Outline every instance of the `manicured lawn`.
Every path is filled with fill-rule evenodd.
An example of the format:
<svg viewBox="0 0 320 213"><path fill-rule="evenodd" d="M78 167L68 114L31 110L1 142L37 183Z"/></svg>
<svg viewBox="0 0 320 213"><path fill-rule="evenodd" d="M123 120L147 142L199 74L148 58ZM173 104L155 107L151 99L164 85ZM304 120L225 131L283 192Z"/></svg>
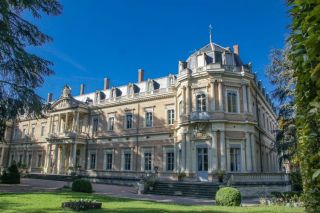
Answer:
<svg viewBox="0 0 320 213"><path fill-rule="evenodd" d="M303 208L292 208L276 206L270 207L235 207L237 208L213 206L208 205L204 206L193 206L183 205L167 204L154 202L115 198L96 195L90 195L82 193L77 193L66 191L60 191L56 192L34 193L8 193L0 195L0 213L9 212L18 212L29 213L38 212L36 213L45 212L71 212L61 208L61 202L83 198L88 198L103 202L103 210L98 210L86 211L89 212L141 212L143 213L152 212L215 212L219 213L236 212L265 212L270 213L274 212L289 213L294 213L303 212Z"/></svg>

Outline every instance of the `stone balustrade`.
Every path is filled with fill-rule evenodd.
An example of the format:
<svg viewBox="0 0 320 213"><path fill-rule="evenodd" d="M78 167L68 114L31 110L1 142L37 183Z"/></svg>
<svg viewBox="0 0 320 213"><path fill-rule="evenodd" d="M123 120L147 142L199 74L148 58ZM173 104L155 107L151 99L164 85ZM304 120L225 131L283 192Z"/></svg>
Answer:
<svg viewBox="0 0 320 213"><path fill-rule="evenodd" d="M241 183L260 182L287 182L291 179L289 179L289 175L285 173L232 173L231 172L229 181L233 183Z"/></svg>

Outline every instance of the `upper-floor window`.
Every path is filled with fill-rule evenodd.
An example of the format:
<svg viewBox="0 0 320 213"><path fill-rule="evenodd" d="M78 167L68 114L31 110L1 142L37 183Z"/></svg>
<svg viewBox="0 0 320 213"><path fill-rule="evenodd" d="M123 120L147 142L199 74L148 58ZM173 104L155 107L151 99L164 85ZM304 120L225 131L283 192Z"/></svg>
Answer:
<svg viewBox="0 0 320 213"><path fill-rule="evenodd" d="M237 92L235 91L228 91L227 94L227 100L228 112L235 113L237 113Z"/></svg>
<svg viewBox="0 0 320 213"><path fill-rule="evenodd" d="M24 138L26 136L27 132L27 125L24 125L22 131L22 138Z"/></svg>
<svg viewBox="0 0 320 213"><path fill-rule="evenodd" d="M93 131L95 134L98 130L99 121L98 117L94 117L93 120Z"/></svg>
<svg viewBox="0 0 320 213"><path fill-rule="evenodd" d="M151 112L146 112L146 117L145 115L146 123L146 127L152 127L153 125L153 113Z"/></svg>
<svg viewBox="0 0 320 213"><path fill-rule="evenodd" d="M31 129L31 136L34 136L35 134L35 124L32 124Z"/></svg>
<svg viewBox="0 0 320 213"><path fill-rule="evenodd" d="M168 124L170 125L174 124L175 115L174 110L175 109L169 109L168 111L167 109L167 114Z"/></svg>
<svg viewBox="0 0 320 213"><path fill-rule="evenodd" d="M132 113L126 113L125 120L125 125L126 129L131 129L133 125L133 117Z"/></svg>
<svg viewBox="0 0 320 213"><path fill-rule="evenodd" d="M180 99L179 103L178 108L179 106L179 114L180 116L184 113L183 112L182 99L181 101Z"/></svg>
<svg viewBox="0 0 320 213"><path fill-rule="evenodd" d="M108 120L108 129L109 131L113 131L114 129L114 124L115 118L113 117L109 117Z"/></svg>
<svg viewBox="0 0 320 213"><path fill-rule="evenodd" d="M196 97L196 104L197 110L198 112L202 112L206 111L206 95L204 94L198 94Z"/></svg>
<svg viewBox="0 0 320 213"><path fill-rule="evenodd" d="M42 123L41 126L41 136L44 136L46 123Z"/></svg>

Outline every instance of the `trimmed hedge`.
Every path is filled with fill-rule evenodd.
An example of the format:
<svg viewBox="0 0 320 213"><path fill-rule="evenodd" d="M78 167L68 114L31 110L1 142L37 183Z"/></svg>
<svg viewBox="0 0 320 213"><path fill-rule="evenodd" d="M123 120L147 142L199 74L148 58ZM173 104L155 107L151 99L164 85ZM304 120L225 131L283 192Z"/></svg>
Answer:
<svg viewBox="0 0 320 213"><path fill-rule="evenodd" d="M79 192L92 193L92 187L91 183L87 180L83 179L76 179L78 180L74 180L72 184L72 191Z"/></svg>
<svg viewBox="0 0 320 213"><path fill-rule="evenodd" d="M223 187L218 190L215 197L216 204L222 206L240 206L241 202L241 194L239 190L235 188L231 187Z"/></svg>
<svg viewBox="0 0 320 213"><path fill-rule="evenodd" d="M10 166L7 170L8 171L4 171L2 176L1 177L1 182L7 184L20 184L20 174L18 168L16 164L14 164Z"/></svg>

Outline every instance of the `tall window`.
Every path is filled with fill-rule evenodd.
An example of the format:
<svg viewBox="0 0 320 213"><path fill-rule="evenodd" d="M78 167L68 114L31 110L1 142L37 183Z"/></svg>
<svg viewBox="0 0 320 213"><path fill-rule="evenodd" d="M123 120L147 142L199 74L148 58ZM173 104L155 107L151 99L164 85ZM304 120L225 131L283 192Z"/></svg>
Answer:
<svg viewBox="0 0 320 213"><path fill-rule="evenodd" d="M127 129L131 129L132 128L133 118L132 113L127 113L126 116L126 127Z"/></svg>
<svg viewBox="0 0 320 213"><path fill-rule="evenodd" d="M109 131L113 131L114 129L114 117L109 117L108 122L108 129Z"/></svg>
<svg viewBox="0 0 320 213"><path fill-rule="evenodd" d="M27 125L23 126L22 134L22 138L26 138L25 137L27 133Z"/></svg>
<svg viewBox="0 0 320 213"><path fill-rule="evenodd" d="M202 112L206 111L206 95L204 94L200 94L196 96L197 110L198 112Z"/></svg>
<svg viewBox="0 0 320 213"><path fill-rule="evenodd" d="M227 95L228 111L229 112L233 113L237 113L237 92L233 91L228 91Z"/></svg>
<svg viewBox="0 0 320 213"><path fill-rule="evenodd" d="M174 115L174 111L175 110L171 109L167 111L167 117L169 126L170 125L174 124L175 114Z"/></svg>
<svg viewBox="0 0 320 213"><path fill-rule="evenodd" d="M231 147L230 150L230 170L233 172L240 172L241 170L241 151L239 147Z"/></svg>
<svg viewBox="0 0 320 213"><path fill-rule="evenodd" d="M98 127L99 121L98 117L94 117L93 120L93 131L95 134L98 130Z"/></svg>
<svg viewBox="0 0 320 213"><path fill-rule="evenodd" d="M41 126L41 136L44 136L45 129L46 123L42 123Z"/></svg>
<svg viewBox="0 0 320 213"><path fill-rule="evenodd" d="M130 150L126 150L125 149L123 158L124 162L124 167L123 165L124 170L131 170L131 152Z"/></svg>
<svg viewBox="0 0 320 213"><path fill-rule="evenodd" d="M32 154L29 154L28 157L28 162L27 166L30 167L31 167Z"/></svg>
<svg viewBox="0 0 320 213"><path fill-rule="evenodd" d="M146 127L152 127L153 123L153 113L151 112L146 112Z"/></svg>
<svg viewBox="0 0 320 213"><path fill-rule="evenodd" d="M42 154L39 154L38 156L37 167L41 167L42 165Z"/></svg>
<svg viewBox="0 0 320 213"><path fill-rule="evenodd" d="M145 152L144 155L144 170L147 171L151 171L152 167L152 153L150 152Z"/></svg>
<svg viewBox="0 0 320 213"><path fill-rule="evenodd" d="M166 154L166 170L169 171L173 171L174 169L174 152L172 151L168 152Z"/></svg>
<svg viewBox="0 0 320 213"><path fill-rule="evenodd" d="M183 114L183 110L182 101L179 101L179 115L181 116Z"/></svg>
<svg viewBox="0 0 320 213"><path fill-rule="evenodd" d="M113 152L110 151L106 152L106 170L112 170L112 162L113 164L112 160L113 158L112 153Z"/></svg>
<svg viewBox="0 0 320 213"><path fill-rule="evenodd" d="M96 154L95 153L91 153L90 156L90 169L95 169L96 167Z"/></svg>
<svg viewBox="0 0 320 213"><path fill-rule="evenodd" d="M31 131L31 136L34 136L35 132L35 124L32 124Z"/></svg>

